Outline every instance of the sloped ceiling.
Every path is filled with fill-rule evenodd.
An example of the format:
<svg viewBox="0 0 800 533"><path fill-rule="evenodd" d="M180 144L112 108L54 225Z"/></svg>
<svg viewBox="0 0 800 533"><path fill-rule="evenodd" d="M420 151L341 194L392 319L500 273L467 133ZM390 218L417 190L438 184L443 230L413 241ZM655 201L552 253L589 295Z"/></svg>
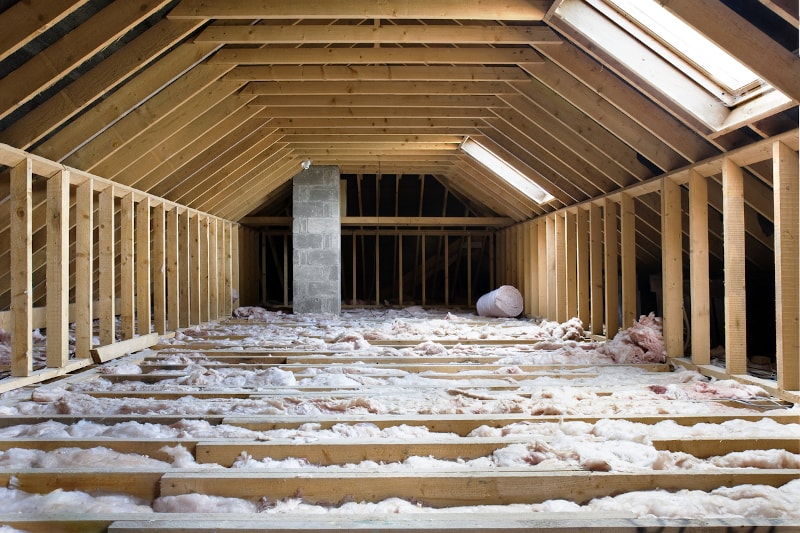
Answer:
<svg viewBox="0 0 800 533"><path fill-rule="evenodd" d="M116 0L29 0L7 4L0 15L0 141L237 222L255 210L299 171L302 160L339 165L344 174L415 174L435 176L454 191L500 215L519 221L607 193L756 140L797 126L797 105L720 135L706 130L680 110L658 102L571 35L544 22L551 0L348 0ZM758 54L734 32L716 32L715 40L745 62L796 51L797 5L793 1L723 2L716 0L686 0L662 2L704 32L729 22L757 36ZM557 200L541 206L521 196L457 149L465 135L472 136L536 177ZM767 59L757 65L764 79L800 79L796 60L789 75ZM770 187L769 169L752 168L749 186L757 190ZM771 205L750 204L751 227L757 215L771 217ZM656 214L658 202L638 201L643 219ZM795 44L786 44L787 29Z"/></svg>

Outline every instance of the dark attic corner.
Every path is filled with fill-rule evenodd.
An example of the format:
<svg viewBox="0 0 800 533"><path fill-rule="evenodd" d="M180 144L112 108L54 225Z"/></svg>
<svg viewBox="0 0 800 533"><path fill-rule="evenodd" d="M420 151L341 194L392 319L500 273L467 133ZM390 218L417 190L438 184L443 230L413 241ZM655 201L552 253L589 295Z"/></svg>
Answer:
<svg viewBox="0 0 800 533"><path fill-rule="evenodd" d="M0 435L0 533L168 531L789 531L800 531L800 322L798 118L798 2L783 0L433 0L237 0L0 0Z"/></svg>

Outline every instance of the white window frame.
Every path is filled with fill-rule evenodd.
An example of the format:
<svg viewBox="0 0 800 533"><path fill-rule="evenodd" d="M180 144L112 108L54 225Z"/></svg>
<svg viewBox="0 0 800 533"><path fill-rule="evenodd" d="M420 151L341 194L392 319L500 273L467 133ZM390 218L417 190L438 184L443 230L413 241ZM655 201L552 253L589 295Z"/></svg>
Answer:
<svg viewBox="0 0 800 533"><path fill-rule="evenodd" d="M611 63L615 71L639 89L668 107L687 111L714 135L725 133L772 113L791 104L791 99L760 80L755 81L740 94L731 89L672 47L665 44L666 37L655 35L620 12L612 0L556 0L547 15L546 22L577 40L588 51Z"/></svg>

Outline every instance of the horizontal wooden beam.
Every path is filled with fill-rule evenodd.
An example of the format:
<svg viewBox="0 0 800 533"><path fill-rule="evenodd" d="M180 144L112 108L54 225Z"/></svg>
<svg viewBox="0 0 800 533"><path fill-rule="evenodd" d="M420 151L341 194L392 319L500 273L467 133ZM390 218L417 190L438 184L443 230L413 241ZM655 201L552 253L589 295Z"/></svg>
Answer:
<svg viewBox="0 0 800 533"><path fill-rule="evenodd" d="M207 60L209 64L264 65L295 65L334 64L346 65L357 64L412 64L416 63L457 65L516 64L524 63L529 64L544 63L543 59L532 47L490 48L415 47L411 48L255 48L223 48Z"/></svg>
<svg viewBox="0 0 800 533"><path fill-rule="evenodd" d="M224 0L183 0L168 14L169 18L235 19L445 19L541 21L552 3L548 0L507 0L503 2L440 0L433 2L426 0L407 0L399 4L392 2L376 2L369 0L352 0L345 3L314 0L299 2L292 0L239 0L235 3Z"/></svg>
<svg viewBox="0 0 800 533"><path fill-rule="evenodd" d="M657 471L643 473L572 471L527 472L523 471L414 472L410 473L347 472L333 473L323 470L309 470L308 475L298 476L296 472L256 471L240 471L234 476L221 472L165 472L160 484L161 496L197 493L257 501L265 497L273 501L302 495L307 503L328 503L348 500L376 502L393 497L413 499L435 507L473 505L506 505L516 503L537 503L553 499L563 499L583 504L594 498L641 490L650 490L654 487L669 491L686 489L710 491L720 487L750 484L781 486L797 478L800 474L796 469L766 469L753 471L742 469L721 469L702 473Z"/></svg>
<svg viewBox="0 0 800 533"><path fill-rule="evenodd" d="M157 333L151 333L122 341L107 345L93 348L90 352L95 363L103 363L130 353L148 348L157 344L162 336Z"/></svg>
<svg viewBox="0 0 800 533"><path fill-rule="evenodd" d="M290 95L267 95L257 96L247 105L254 106L264 106L269 108L302 106L303 107L350 107L354 108L367 107L417 107L428 106L432 108L436 107L475 108L489 108L510 107L494 95L471 95L449 94L427 95Z"/></svg>
<svg viewBox="0 0 800 533"><path fill-rule="evenodd" d="M405 226L409 227L432 226L495 226L500 227L510 225L514 221L505 217L341 217L341 226ZM292 217L261 217L254 216L242 218L239 222L246 225L254 226L291 225Z"/></svg>
<svg viewBox="0 0 800 533"><path fill-rule="evenodd" d="M270 95L280 96L295 95L429 95L439 94L454 95L485 95L512 94L517 93L514 88L504 82L496 81L430 81L426 82L416 81L308 81L301 82L282 81L265 81L261 82L250 82L241 90L239 94Z"/></svg>
<svg viewBox="0 0 800 533"><path fill-rule="evenodd" d="M379 66L357 65L339 66L335 65L265 66L237 66L227 73L222 79L242 81L430 81L529 81L529 75L519 67L513 66L496 67L459 65L453 66L411 66L391 65Z"/></svg>
<svg viewBox="0 0 800 533"><path fill-rule="evenodd" d="M495 226L500 227L509 225L514 222L509 218L505 217L342 217L341 222L342 226L361 226L365 225L376 226L445 226L449 227L456 226Z"/></svg>
<svg viewBox="0 0 800 533"><path fill-rule="evenodd" d="M386 25L376 26L369 24L303 25L216 25L208 27L195 39L195 43L240 44L282 44L301 43L305 44L354 43L375 43L498 44L559 44L564 41L548 26L492 26L486 25L458 26L449 24L443 25Z"/></svg>

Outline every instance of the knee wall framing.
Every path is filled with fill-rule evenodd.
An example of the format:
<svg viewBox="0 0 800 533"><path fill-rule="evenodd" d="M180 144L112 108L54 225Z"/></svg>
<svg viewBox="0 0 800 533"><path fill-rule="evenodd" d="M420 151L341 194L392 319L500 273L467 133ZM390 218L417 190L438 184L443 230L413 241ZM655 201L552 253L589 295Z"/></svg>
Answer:
<svg viewBox="0 0 800 533"><path fill-rule="evenodd" d="M515 284L526 297L526 313L555 320L578 316L589 332L612 338L620 328L629 328L636 317L636 240L650 238L642 226L654 224L636 213L634 199L653 193L661 195L659 241L655 243L661 252L663 325L667 356L675 361L696 367L707 373L755 382L795 402L800 396L800 344L798 340L800 289L798 246L800 195L798 191L798 130L793 130L586 202L565 208L497 232L498 270L506 273L501 282ZM743 167L771 160L775 234L774 244L776 296L777 383L747 376L745 297L745 189L742 184ZM708 179L720 175L723 186L722 226L725 298L725 334L726 370L710 368L709 315L709 256ZM687 259L689 296L691 303L688 332L684 330L684 269ZM684 358L684 341L690 342L692 358ZM688 211L682 206L681 195L688 193ZM518 259L523 259L523 272L506 265L519 265ZM682 245L687 232L688 253Z"/></svg>
<svg viewBox="0 0 800 533"><path fill-rule="evenodd" d="M127 352L155 343L160 335L230 314L239 283L239 225L1 144L0 163L9 167L10 204L8 208L10 232L1 238L8 239L10 269L2 286L10 287L9 310L0 312L0 328L11 332L11 376L0 381L0 392L48 379ZM46 368L34 368L32 330L46 328ZM74 357L70 359L68 341L71 322L75 330ZM45 196L33 194L39 180L47 181Z"/></svg>

